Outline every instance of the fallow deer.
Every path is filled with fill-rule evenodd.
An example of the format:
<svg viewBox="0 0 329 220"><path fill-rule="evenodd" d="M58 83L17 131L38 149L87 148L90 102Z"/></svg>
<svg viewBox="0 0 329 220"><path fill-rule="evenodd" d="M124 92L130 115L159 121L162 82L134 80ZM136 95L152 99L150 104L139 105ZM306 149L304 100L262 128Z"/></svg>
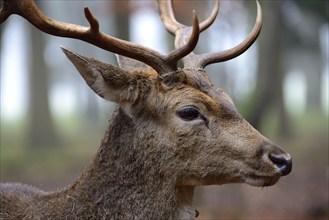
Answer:
<svg viewBox="0 0 329 220"><path fill-rule="evenodd" d="M0 187L0 196L1 202L0 219L193 219L198 214L192 204L194 190L196 186L216 184L237 183L245 183L255 186L269 186L275 184L281 177L290 173L292 166L291 156L259 133L239 115L230 97L222 90L211 83L204 69L207 65L228 60L240 55L250 47L259 35L262 24L262 12L258 1L256 23L247 38L235 47L222 52L199 54L193 53L200 33L210 26L216 18L220 6L217 0L209 18L200 23L194 12L192 27L181 24L175 19L171 0L158 0L159 13L166 29L175 36L175 49L165 55L149 48L109 36L99 31L99 23L86 6L84 10L85 16L91 27L85 27L57 21L45 16L37 7L32 0L4 0L0 15L1 24L12 14L19 14L43 32L61 37L76 38L117 54L119 66L104 63L75 53L63 48L64 53L77 69L90 88L101 97L119 105L110 120L106 132L99 149L91 164L74 183L62 190L47 192L19 183L3 183ZM185 67L180 69L177 64L181 59Z"/></svg>

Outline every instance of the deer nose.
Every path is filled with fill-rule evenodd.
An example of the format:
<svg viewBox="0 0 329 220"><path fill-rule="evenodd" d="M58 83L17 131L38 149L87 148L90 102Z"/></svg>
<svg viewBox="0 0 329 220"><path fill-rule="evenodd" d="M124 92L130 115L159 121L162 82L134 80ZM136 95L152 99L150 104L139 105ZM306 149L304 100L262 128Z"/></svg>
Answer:
<svg viewBox="0 0 329 220"><path fill-rule="evenodd" d="M274 163L273 164L277 166L281 172L283 176L285 176L289 174L291 172L292 168L292 160L290 156L289 157L289 158L284 157L282 154L275 154L273 153L269 155L270 160Z"/></svg>

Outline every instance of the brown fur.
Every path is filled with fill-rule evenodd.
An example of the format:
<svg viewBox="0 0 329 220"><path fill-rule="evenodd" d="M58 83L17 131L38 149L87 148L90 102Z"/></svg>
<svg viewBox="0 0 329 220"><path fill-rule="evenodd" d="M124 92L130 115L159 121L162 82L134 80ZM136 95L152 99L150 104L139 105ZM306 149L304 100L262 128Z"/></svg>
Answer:
<svg viewBox="0 0 329 220"><path fill-rule="evenodd" d="M89 87L102 98L117 103L118 107L112 116L98 152L90 165L73 184L55 192L44 192L36 188L18 183L0 183L0 219L147 219L192 219L199 214L193 207L193 195L195 186L215 184L236 183L245 183L256 186L268 186L277 182L281 176L287 175L291 170L291 157L279 147L268 140L252 127L238 114L230 97L222 90L211 83L203 69L209 64L234 58L249 48L260 33L262 23L260 6L257 1L257 17L255 25L248 38L237 46L221 53L210 53L196 56L193 52L201 32L211 25L217 14L220 2L215 2L214 10L206 21L199 24L196 14L193 18L193 27L188 27L177 22L174 17L171 1L158 1L159 10L162 21L169 32L175 35L175 49L168 54L164 55L145 47L111 37L99 31L99 24L88 8L84 9L86 18L90 24L89 28L56 21L42 14L32 0L4 1L0 17L0 24L11 14L16 13L26 19L44 32L58 36L76 38L123 56L117 56L119 67L101 62L72 52L63 48L64 52L77 69ZM177 69L178 60L183 60L184 69Z"/></svg>
<svg viewBox="0 0 329 220"><path fill-rule="evenodd" d="M192 219L197 215L192 205L194 187L198 185L220 184L236 182L245 182L253 185L266 186L276 183L281 175L277 168L267 156L273 152L289 156L255 130L237 113L231 100L225 92L212 85L204 72L200 70L184 69L160 78L155 72L144 73L132 72L124 75L126 84L121 79L123 68L118 74L112 65L104 64L68 51L64 51L71 61L75 64L87 83L95 92L109 100L117 102L119 106L112 117L100 147L92 163L73 184L60 191L47 193L22 184L1 184L0 189L1 206L0 211L0 219L181 219L179 218ZM185 106L195 106L205 118L191 121L182 120L177 114L177 110ZM115 71L108 72L109 68Z"/></svg>

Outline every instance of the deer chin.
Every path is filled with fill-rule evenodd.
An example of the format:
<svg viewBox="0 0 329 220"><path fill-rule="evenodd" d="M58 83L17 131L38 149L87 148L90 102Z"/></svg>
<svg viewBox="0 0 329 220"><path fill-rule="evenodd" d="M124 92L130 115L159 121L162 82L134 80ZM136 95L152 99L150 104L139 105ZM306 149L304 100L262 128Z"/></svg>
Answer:
<svg viewBox="0 0 329 220"><path fill-rule="evenodd" d="M278 175L268 176L254 176L252 175L241 178L243 179L243 183L245 183L252 186L261 187L265 187L273 185L278 182L281 176L279 173Z"/></svg>
<svg viewBox="0 0 329 220"><path fill-rule="evenodd" d="M191 176L186 177L184 181L180 182L181 183L177 185L184 186L199 186L216 185L220 185L232 183L243 183L244 181L239 178L235 177L230 179L225 178L216 176L217 175L211 175L204 177L199 177L195 175L191 175Z"/></svg>
<svg viewBox="0 0 329 220"><path fill-rule="evenodd" d="M266 176L258 175L253 174L243 175L239 177L235 177L230 179L216 177L214 176L209 176L201 178L194 175L190 176L183 181L179 184L177 185L184 186L197 186L216 185L220 185L234 183L244 183L252 186L259 187L265 187L273 185L278 182L280 178L282 175L278 172L270 176Z"/></svg>

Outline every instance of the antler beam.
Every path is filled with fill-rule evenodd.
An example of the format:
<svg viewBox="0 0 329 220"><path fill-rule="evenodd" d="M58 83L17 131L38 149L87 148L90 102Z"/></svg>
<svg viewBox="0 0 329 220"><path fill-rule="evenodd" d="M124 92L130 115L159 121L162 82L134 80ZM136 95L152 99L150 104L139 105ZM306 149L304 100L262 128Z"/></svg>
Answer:
<svg viewBox="0 0 329 220"><path fill-rule="evenodd" d="M183 58L184 67L193 68L203 68L209 64L221 62L229 60L235 58L243 53L254 43L258 36L261 30L262 24L262 10L257 0L257 16L255 24L252 30L246 39L242 42L236 46L230 49L224 51L213 53L209 53L197 55L192 52L187 56ZM166 1L158 0L159 11L161 16L162 21L168 31L175 36L175 47L178 48L185 44L187 40L186 36L188 36L192 28L188 26L182 24L177 21L174 15L172 1ZM214 8L210 16L204 21L200 25L200 32L201 32L210 26L214 21L219 10L219 0L216 0Z"/></svg>
<svg viewBox="0 0 329 220"><path fill-rule="evenodd" d="M252 30L249 34L246 39L236 46L230 49L223 51L220 52L203 54L198 56L198 63L194 63L194 65L198 68L203 68L208 65L214 63L216 63L226 61L234 58L242 54L243 53L255 42L259 35L262 27L262 10L260 5L258 1L256 1L257 5L257 16L256 21Z"/></svg>
<svg viewBox="0 0 329 220"><path fill-rule="evenodd" d="M0 12L0 23L4 22L11 14L16 14L26 19L37 28L46 33L57 36L78 39L89 43L108 51L132 58L142 62L152 67L161 75L177 69L177 64L178 60L185 56L193 50L198 40L199 32L199 26L197 16L194 14L194 27L191 36L185 45L172 51L167 55L163 55L156 51L146 47L110 36L99 31L99 24L96 18L95 18L87 7L84 8L85 16L91 27L85 27L73 24L61 22L50 18L43 14L37 6L32 0L3 0L3 6Z"/></svg>

